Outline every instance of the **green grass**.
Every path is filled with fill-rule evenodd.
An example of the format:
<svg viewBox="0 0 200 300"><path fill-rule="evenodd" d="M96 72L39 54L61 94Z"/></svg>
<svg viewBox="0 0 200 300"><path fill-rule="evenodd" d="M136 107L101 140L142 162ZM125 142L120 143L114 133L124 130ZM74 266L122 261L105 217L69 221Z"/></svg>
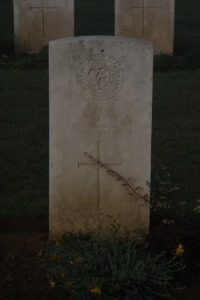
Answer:
<svg viewBox="0 0 200 300"><path fill-rule="evenodd" d="M183 72L155 73L154 78L153 117L153 129L152 144L153 164L152 175L153 193L155 200L165 197L163 201L167 200L171 207L170 211L175 216L177 214L188 215L193 216L196 205L197 199L200 199L200 191L199 187L200 177L200 145L200 141L199 137L200 127L199 111L200 107L199 97L200 93L200 70L195 71ZM177 203L186 201L187 205L180 205ZM178 190L173 190L174 187L178 187ZM158 172L159 178L155 176ZM161 168L166 167L164 171Z"/></svg>
<svg viewBox="0 0 200 300"><path fill-rule="evenodd" d="M175 3L176 3L175 18L175 53L180 54L184 53L192 49L198 49L199 52L200 50L200 20L199 16L200 6L200 1L198 0L176 0Z"/></svg>
<svg viewBox="0 0 200 300"><path fill-rule="evenodd" d="M47 72L27 71L0 71L0 80L1 84L0 95L0 123L1 127L0 146L1 159L0 178L0 189L1 193L0 210L1 216L8 215L36 215L47 214L48 210L48 76Z"/></svg>
<svg viewBox="0 0 200 300"><path fill-rule="evenodd" d="M13 0L0 0L0 53L3 52L12 52L14 47L14 32L13 13Z"/></svg>

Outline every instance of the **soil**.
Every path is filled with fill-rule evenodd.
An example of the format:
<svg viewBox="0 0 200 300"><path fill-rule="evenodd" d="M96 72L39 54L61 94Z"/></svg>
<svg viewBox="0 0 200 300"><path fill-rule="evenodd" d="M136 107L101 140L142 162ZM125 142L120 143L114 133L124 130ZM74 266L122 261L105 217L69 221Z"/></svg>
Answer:
<svg viewBox="0 0 200 300"><path fill-rule="evenodd" d="M48 218L32 218L4 219L0 220L0 271L0 299L4 299L9 300L13 299L26 300L39 300L64 299L62 293L56 287L52 288L48 285L47 280L42 263L41 250L43 247L44 242L48 240Z"/></svg>
<svg viewBox="0 0 200 300"><path fill-rule="evenodd" d="M48 219L44 217L29 217L31 218L0 219L0 299L35 300L50 300L55 299L57 300L68 299L58 287L51 288L48 284L42 263L42 251L44 244L48 239ZM193 224L193 230L181 226L181 231L177 225L167 225L162 224L152 227L148 238L151 243L161 247L179 242L183 242L186 251L190 254L186 259L189 263L183 276L181 285L173 290L173 294L179 299L187 299L200 300L200 228Z"/></svg>

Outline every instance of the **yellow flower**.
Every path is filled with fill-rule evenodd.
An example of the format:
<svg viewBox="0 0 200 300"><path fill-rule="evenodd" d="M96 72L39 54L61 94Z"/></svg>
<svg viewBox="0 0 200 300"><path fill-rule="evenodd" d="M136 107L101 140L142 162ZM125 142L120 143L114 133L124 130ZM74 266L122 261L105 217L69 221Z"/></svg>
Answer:
<svg viewBox="0 0 200 300"><path fill-rule="evenodd" d="M63 278L64 278L64 274L65 276L64 272L60 272L60 277Z"/></svg>
<svg viewBox="0 0 200 300"><path fill-rule="evenodd" d="M48 281L48 282L52 289L53 288L57 285L56 284L55 281L51 280Z"/></svg>
<svg viewBox="0 0 200 300"><path fill-rule="evenodd" d="M84 261L84 258L80 256L78 256L75 260L76 263L80 263Z"/></svg>
<svg viewBox="0 0 200 300"><path fill-rule="evenodd" d="M84 258L80 256L76 257L73 262L72 259L70 262L69 260L69 264L72 266L76 266L74 265L79 264L83 262L84 260Z"/></svg>
<svg viewBox="0 0 200 300"><path fill-rule="evenodd" d="M71 286L75 284L75 281L69 281L71 282L66 282L66 284L67 286Z"/></svg>
<svg viewBox="0 0 200 300"><path fill-rule="evenodd" d="M184 247L180 242L179 245L176 247L175 252L176 257L177 256L181 256L184 252Z"/></svg>
<svg viewBox="0 0 200 300"><path fill-rule="evenodd" d="M60 259L60 255L56 254L54 254L51 258L52 261L56 262Z"/></svg>
<svg viewBox="0 0 200 300"><path fill-rule="evenodd" d="M98 286L96 286L88 291L90 291L90 293L95 294L96 294L100 295L101 293L101 288Z"/></svg>
<svg viewBox="0 0 200 300"><path fill-rule="evenodd" d="M59 246L61 242L61 237L56 237L58 238L53 239L54 244L57 246Z"/></svg>

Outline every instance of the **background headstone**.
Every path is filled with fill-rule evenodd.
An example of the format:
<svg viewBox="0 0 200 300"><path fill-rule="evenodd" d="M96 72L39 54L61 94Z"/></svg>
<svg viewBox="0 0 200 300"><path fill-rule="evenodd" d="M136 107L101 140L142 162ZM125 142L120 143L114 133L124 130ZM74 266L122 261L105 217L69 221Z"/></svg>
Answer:
<svg viewBox="0 0 200 300"><path fill-rule="evenodd" d="M151 128L152 106L152 64L153 56L151 43L127 38L107 37L89 37L71 38L50 42L49 48L50 54L50 190L50 235L54 236L71 231L79 231L88 232L100 228L104 231L111 229L110 224L120 215L119 222L130 230L147 232L149 227L149 204L135 194L131 195L132 190L125 185L125 181L119 179L117 173L130 183L135 190L142 196L150 192L145 181L150 181L151 157ZM117 172L109 174L110 170Z"/></svg>
<svg viewBox="0 0 200 300"><path fill-rule="evenodd" d="M115 0L115 35L120 36L124 36L142 39L147 40L153 43L154 53L173 53L174 31L174 0Z"/></svg>
<svg viewBox="0 0 200 300"><path fill-rule="evenodd" d="M70 37L74 36L74 0L14 0L14 20L15 42L15 52L38 52L43 46L47 45L49 41L61 38Z"/></svg>

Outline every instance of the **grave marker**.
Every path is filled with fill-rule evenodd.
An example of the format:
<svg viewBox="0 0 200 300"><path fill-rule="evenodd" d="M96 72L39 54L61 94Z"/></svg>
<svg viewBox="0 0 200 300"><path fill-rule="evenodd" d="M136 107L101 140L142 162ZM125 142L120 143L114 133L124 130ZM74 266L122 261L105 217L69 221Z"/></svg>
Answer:
<svg viewBox="0 0 200 300"><path fill-rule="evenodd" d="M120 36L125 36L147 40L153 43L154 49L154 53L173 53L174 27L174 0L115 0L115 35Z"/></svg>
<svg viewBox="0 0 200 300"><path fill-rule="evenodd" d="M14 19L15 41L15 52L37 52L51 40L67 37L72 37L74 34L74 1L68 0L25 0L27 1L19 0L14 0Z"/></svg>
<svg viewBox="0 0 200 300"><path fill-rule="evenodd" d="M152 92L152 62L153 58L152 47L150 43L127 38L107 37L85 37L64 39L50 42L49 48L50 54L49 60L50 66L50 207L50 233L52 237L72 231L90 232L99 228L106 232L110 229L111 220L108 215L113 217L112 222L121 214L119 222L130 230L148 232L149 222L149 204L142 199L149 191L145 181L150 181L151 159L151 126ZM130 183L136 193L132 196L126 182ZM139 193L143 197L138 197L137 193ZM138 192L138 186L142 189Z"/></svg>

